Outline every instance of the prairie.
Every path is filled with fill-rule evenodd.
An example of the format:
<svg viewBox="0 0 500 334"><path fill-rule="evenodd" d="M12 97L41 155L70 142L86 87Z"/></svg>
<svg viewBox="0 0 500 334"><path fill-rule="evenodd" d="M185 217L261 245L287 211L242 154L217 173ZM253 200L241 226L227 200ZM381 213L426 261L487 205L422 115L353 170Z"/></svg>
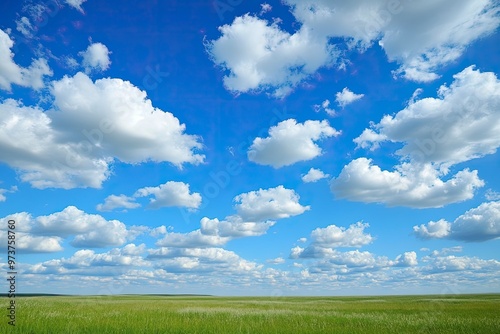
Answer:
<svg viewBox="0 0 500 334"><path fill-rule="evenodd" d="M111 296L49 296L17 297L16 327L9 326L5 319L0 326L0 333L60 334L86 333L90 334L139 333L293 333L500 333L500 294L482 295L381 296L371 297L226 297L192 296L129 295Z"/></svg>

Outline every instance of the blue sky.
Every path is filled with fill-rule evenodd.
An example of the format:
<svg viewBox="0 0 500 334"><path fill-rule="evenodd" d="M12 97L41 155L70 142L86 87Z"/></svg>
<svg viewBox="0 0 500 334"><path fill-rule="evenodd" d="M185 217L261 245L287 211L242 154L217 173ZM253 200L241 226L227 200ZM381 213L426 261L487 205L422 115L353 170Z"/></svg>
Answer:
<svg viewBox="0 0 500 334"><path fill-rule="evenodd" d="M99 294L140 293L200 293L230 295L317 295L499 292L500 181L497 175L500 164L500 80L499 6L497 1L375 1L295 0L259 2L241 1L120 1L50 0L1 3L0 9L0 238L7 240L7 220L16 220L18 291ZM0 255L1 268L7 273L6 252Z"/></svg>

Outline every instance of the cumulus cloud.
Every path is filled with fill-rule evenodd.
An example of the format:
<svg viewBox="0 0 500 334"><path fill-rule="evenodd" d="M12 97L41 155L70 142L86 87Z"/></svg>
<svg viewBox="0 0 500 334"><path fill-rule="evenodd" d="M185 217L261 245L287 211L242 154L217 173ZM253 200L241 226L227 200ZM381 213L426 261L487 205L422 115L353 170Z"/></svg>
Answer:
<svg viewBox="0 0 500 334"><path fill-rule="evenodd" d="M411 102L406 108L398 112L395 116L387 115L383 117L380 123L372 125L371 129L366 129L361 136L354 140L358 147L375 149L385 141L404 143L403 148L396 152L400 157L419 162L430 162L440 165L445 169L452 165L486 155L495 153L500 145L500 82L493 72L482 72L470 66L454 76L454 80L450 86L443 85L438 89L438 98L426 98Z"/></svg>
<svg viewBox="0 0 500 334"><path fill-rule="evenodd" d="M321 104L317 104L313 106L316 113L322 110L326 112L329 116L334 117L338 114L336 112L335 110L330 108L330 100L326 99Z"/></svg>
<svg viewBox="0 0 500 334"><path fill-rule="evenodd" d="M417 255L416 252L412 251L410 252L406 252L402 254L397 256L395 260L395 266L407 267L408 266L414 266L418 265Z"/></svg>
<svg viewBox="0 0 500 334"><path fill-rule="evenodd" d="M275 219L282 219L301 214L311 208L308 206L302 206L299 202L299 197L293 190L287 189L282 186L277 186L279 187L243 193L234 198L237 214L228 216L223 221L216 218L212 219L204 216L200 221L200 228L196 230L186 233L179 233L175 232L161 231L164 236L157 241L156 245L160 246L186 248L192 248L215 247L224 245L228 242L237 238L258 236L263 235L276 223Z"/></svg>
<svg viewBox="0 0 500 334"><path fill-rule="evenodd" d="M443 219L436 222L431 221L428 223L413 227L414 233L417 237L424 239L441 238L471 242L480 242L500 238L500 201L483 203L477 207L469 210L457 218L451 223Z"/></svg>
<svg viewBox="0 0 500 334"><path fill-rule="evenodd" d="M120 195L111 195L106 198L104 204L97 204L97 210L102 211L111 211L118 208L131 209L137 208L141 206L140 204L135 202L135 198L131 197L122 194Z"/></svg>
<svg viewBox="0 0 500 334"><path fill-rule="evenodd" d="M238 195L233 199L236 203L235 208L238 214L244 219L258 221L273 219L282 219L301 214L310 209L310 206L302 206L299 202L300 197L294 190L286 189L281 185L277 187L266 189L261 189Z"/></svg>
<svg viewBox="0 0 500 334"><path fill-rule="evenodd" d="M485 194L486 199L490 201L493 201L500 200L500 193L492 190L493 189L488 189L486 193Z"/></svg>
<svg viewBox="0 0 500 334"><path fill-rule="evenodd" d="M202 146L197 136L185 134L185 126L172 114L153 107L145 92L127 82L120 79L101 79L94 82L85 74L79 72L73 77L66 77L53 83L51 91L54 98L53 108L46 111L36 107L23 106L20 102L10 99L0 102L0 149L3 153L0 160L17 170L22 181L31 183L33 187L42 189L52 187L68 189L78 187L88 187L99 188L108 177L111 164L116 160L132 164L149 161L156 162L169 162L181 168L184 163L198 164L204 161L204 156L196 153Z"/></svg>
<svg viewBox="0 0 500 334"><path fill-rule="evenodd" d="M340 92L336 92L336 101L339 106L343 108L349 104L361 99L365 95L363 94L356 94L351 91L346 87Z"/></svg>
<svg viewBox="0 0 500 334"><path fill-rule="evenodd" d="M16 231L23 233L20 237L20 246L32 252L52 252L62 250L61 242L67 239L72 246L83 248L99 248L122 245L128 240L134 239L140 233L140 228L134 226L127 229L124 223L117 220L107 220L99 215L88 214L73 206L68 206L63 211L44 216L33 217L28 213L25 212L13 214L0 219L7 227L7 222L10 218L16 221Z"/></svg>
<svg viewBox="0 0 500 334"><path fill-rule="evenodd" d="M267 3L264 3L260 5L261 7L260 15L262 15L266 13L271 11L272 10L272 6L271 5Z"/></svg>
<svg viewBox="0 0 500 334"><path fill-rule="evenodd" d="M84 12L82 7L81 6L83 3L87 1L88 0L65 0L66 3L70 6L76 9L82 13Z"/></svg>
<svg viewBox="0 0 500 334"><path fill-rule="evenodd" d="M269 90L275 97L285 97L297 84L323 66L331 64L336 57L333 48L326 43L326 38L317 36L305 26L293 34L284 31L276 24L247 14L237 18L230 24L218 28L222 36L206 43L207 50L214 63L220 66L229 73L224 77L224 84L227 89L236 93Z"/></svg>
<svg viewBox="0 0 500 334"><path fill-rule="evenodd" d="M52 76L53 72L49 67L47 62L44 58L35 59L29 67L25 68L21 67L14 62L14 55L11 50L14 44L14 42L7 33L0 29L0 89L11 91L11 85L14 84L35 89L40 89L44 87L43 76Z"/></svg>
<svg viewBox="0 0 500 334"><path fill-rule="evenodd" d="M285 0L300 28L291 34L275 24L247 14L236 18L232 23L219 27L221 35L218 39L206 42L206 48L213 61L228 73L224 78L224 84L227 89L236 93L258 91L269 91L276 96L282 97L320 68L342 62L338 56L339 42L341 48L364 51L376 41L385 52L389 61L401 64L393 75L416 81L427 82L437 79L441 68L457 60L471 43L494 32L500 23L498 4L493 0L468 1L438 0L388 2L384 0L364 0L354 3L338 0ZM340 37L344 42L332 41Z"/></svg>
<svg viewBox="0 0 500 334"><path fill-rule="evenodd" d="M352 161L343 168L339 176L330 181L331 191L339 198L370 203L382 203L392 206L405 206L419 208L441 207L451 203L464 201L473 198L475 190L483 186L484 182L478 178L477 171L472 171L465 169L457 173L452 177L445 181L440 178L440 173L430 164L423 165L406 163L396 166L395 171L382 170L379 166L373 165L371 159L359 158Z"/></svg>
<svg viewBox="0 0 500 334"><path fill-rule="evenodd" d="M86 50L79 53L79 54L83 59L82 64L87 74L93 71L104 71L108 69L111 63L109 58L109 54L111 53L105 45L101 43L91 43Z"/></svg>
<svg viewBox="0 0 500 334"><path fill-rule="evenodd" d="M302 123L298 123L293 119L289 119L279 123L269 129L269 137L265 138L256 137L248 151L248 156L249 160L263 165L270 165L277 168L293 164L297 162L310 160L322 154L322 150L315 142L325 138L338 136L341 132L332 128L326 120L320 121L313 121L309 120Z"/></svg>
<svg viewBox="0 0 500 334"><path fill-rule="evenodd" d="M145 187L136 191L133 197L141 197L154 196L150 200L150 208L173 207L171 206L185 207L195 209L200 206L202 199L200 193L190 193L189 184L181 182L169 181L156 187Z"/></svg>
<svg viewBox="0 0 500 334"><path fill-rule="evenodd" d="M323 179L329 177L329 175L328 174L324 174L321 170L313 168L311 168L306 174L302 176L302 181L306 183L315 182L316 182L321 179Z"/></svg>
<svg viewBox="0 0 500 334"><path fill-rule="evenodd" d="M334 225L330 225L324 228L317 228L311 232L311 244L305 248L297 246L292 249L290 257L293 258L317 258L332 257L335 253L334 248L345 247L360 247L371 243L375 239L369 234L365 234L364 229L370 226L365 223L358 222L358 223L350 225L349 228L341 227Z"/></svg>

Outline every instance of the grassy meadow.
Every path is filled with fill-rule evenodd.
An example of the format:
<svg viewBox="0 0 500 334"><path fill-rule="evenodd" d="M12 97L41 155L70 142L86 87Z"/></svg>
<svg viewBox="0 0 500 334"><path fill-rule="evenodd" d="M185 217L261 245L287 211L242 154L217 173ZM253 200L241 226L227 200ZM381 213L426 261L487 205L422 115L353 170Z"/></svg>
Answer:
<svg viewBox="0 0 500 334"><path fill-rule="evenodd" d="M63 334L83 333L94 334L135 333L198 333L202 334L215 333L401 333L500 333L500 294L486 295L412 296L347 297L216 297L139 295L98 297L94 296L61 296L17 297L16 327L8 326L6 316L0 326L0 333ZM3 302L7 306L7 297Z"/></svg>

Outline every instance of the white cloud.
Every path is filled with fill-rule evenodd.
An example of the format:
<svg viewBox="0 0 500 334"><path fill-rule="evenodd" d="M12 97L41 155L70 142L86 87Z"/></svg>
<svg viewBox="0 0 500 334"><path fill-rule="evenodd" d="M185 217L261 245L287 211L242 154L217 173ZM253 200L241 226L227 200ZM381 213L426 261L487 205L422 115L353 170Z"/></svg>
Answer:
<svg viewBox="0 0 500 334"><path fill-rule="evenodd" d="M279 123L269 129L269 137L265 138L256 137L248 151L248 159L259 164L268 165L278 168L296 163L297 162L310 160L322 154L322 150L315 142L322 139L334 136L338 136L341 132L332 128L326 120L321 121L313 121L309 120L302 123L298 123L293 119L289 119Z"/></svg>
<svg viewBox="0 0 500 334"><path fill-rule="evenodd" d="M82 64L87 74L91 73L93 71L104 71L108 69L111 63L109 58L109 54L111 53L105 45L101 43L91 43L86 50L79 53L80 56L84 58Z"/></svg>
<svg viewBox="0 0 500 334"><path fill-rule="evenodd" d="M286 262L286 260L281 257L279 257L277 258L268 260L265 262L272 264L279 265L277 264L282 264Z"/></svg>
<svg viewBox="0 0 500 334"><path fill-rule="evenodd" d="M238 195L233 199L236 203L235 208L240 216L245 220L256 221L262 221L270 219L282 219L301 214L310 209L310 206L302 206L299 202L300 196L293 191L295 190L287 189L281 185L277 187L266 189L261 189Z"/></svg>
<svg viewBox="0 0 500 334"><path fill-rule="evenodd" d="M33 27L30 21L27 17L24 16L17 20L16 21L16 30L20 32L26 37L28 38L31 37L33 29Z"/></svg>
<svg viewBox="0 0 500 334"><path fill-rule="evenodd" d="M308 183L312 182L316 182L321 179L323 179L329 177L329 175L328 174L324 174L321 170L313 168L311 168L306 174L302 176L302 181Z"/></svg>
<svg viewBox="0 0 500 334"><path fill-rule="evenodd" d="M401 64L393 74L411 80L425 82L437 79L440 68L456 61L470 44L494 32L500 23L498 4L493 0L466 1L444 0L407 1L363 0L352 3L340 0L286 0L300 28L292 34L280 28L276 22L271 24L264 20L248 15L236 17L232 24L219 27L222 36L205 44L213 61L230 73L224 77L224 84L227 89L234 92L271 91L275 96L284 97L299 83L322 67L333 65L338 57L337 46L330 42L334 37L342 38L350 49L364 50L376 42L383 48L389 61ZM339 67L345 66L340 59Z"/></svg>
<svg viewBox="0 0 500 334"><path fill-rule="evenodd" d="M410 252L406 252L403 254L397 256L395 260L395 266L399 266L403 267L410 266L414 266L418 265L417 255L416 252L412 251Z"/></svg>
<svg viewBox="0 0 500 334"><path fill-rule="evenodd" d="M307 1L297 0L287 0L296 19L315 32L315 36L345 37L350 45L358 45L363 49L369 46L372 42L377 41L387 54L388 60L397 62L402 65L395 73L408 79L418 81L428 81L436 79L438 75L433 72L459 58L469 44L495 31L499 24L498 7L495 1L483 0L472 2L464 0L459 1L449 0L404 1L364 0L353 3L337 0L311 0Z"/></svg>
<svg viewBox="0 0 500 334"><path fill-rule="evenodd" d="M448 222L442 219L437 222L432 221L427 224L413 227L414 232L417 237L425 239L436 238L446 238L456 240L471 242L480 242L500 238L500 201L495 202L489 202L483 203L477 207L469 210L455 219L453 223Z"/></svg>
<svg viewBox="0 0 500 334"><path fill-rule="evenodd" d="M488 189L486 193L485 194L486 199L490 201L493 201L500 200L500 193L492 190L493 189Z"/></svg>
<svg viewBox="0 0 500 334"><path fill-rule="evenodd" d="M126 227L122 222L115 220L108 221L99 215L88 214L73 206L69 206L62 211L46 216L40 216L35 219L31 231L33 234L55 236L65 238L74 235L74 239L70 242L74 247L87 248L97 248L122 245L129 238L129 233Z"/></svg>
<svg viewBox="0 0 500 334"><path fill-rule="evenodd" d="M262 15L266 13L271 11L272 10L272 6L271 5L267 3L264 3L260 5L261 7L260 15Z"/></svg>
<svg viewBox="0 0 500 334"><path fill-rule="evenodd" d="M19 234L18 239L18 247L25 252L37 253L42 252L54 252L62 250L61 243L67 239L72 246L77 247L98 248L123 245L127 240L131 240L143 232L141 226L132 226L128 228L121 222L114 220L107 220L98 215L88 214L73 206L68 206L63 211L44 216L32 217L28 212L23 212L12 214L0 219L1 225L7 227L7 221L11 219L16 220L16 234ZM6 231L6 228L1 228L0 230Z"/></svg>
<svg viewBox="0 0 500 334"><path fill-rule="evenodd" d="M329 108L330 104L330 100L326 99L320 104L322 105L314 105L314 109L317 113L318 112L322 110L326 112L329 116L333 117L337 116L336 110Z"/></svg>
<svg viewBox="0 0 500 334"><path fill-rule="evenodd" d="M83 3L87 1L88 0L65 0L66 3L70 6L76 9L82 13L84 12L81 6Z"/></svg>
<svg viewBox="0 0 500 334"><path fill-rule="evenodd" d="M431 221L426 225L414 226L413 229L415 234L420 238L424 239L437 238L441 238L446 237L450 234L451 224L443 219L436 222Z"/></svg>
<svg viewBox="0 0 500 334"><path fill-rule="evenodd" d="M52 76L53 73L49 67L45 59L41 58L33 60L32 64L27 68L23 68L16 64L13 59L14 55L11 50L14 44L14 42L7 33L0 29L0 88L9 91L11 90L11 85L14 84L35 89L40 89L44 87L43 76Z"/></svg>
<svg viewBox="0 0 500 334"><path fill-rule="evenodd" d="M297 246L292 248L290 256L292 258L320 258L331 257L337 254L334 248L345 247L360 247L372 243L374 239L370 234L365 234L363 230L369 226L369 224L359 222L351 225L347 228L334 225L330 225L324 228L317 228L311 232L311 244L305 248Z"/></svg>
<svg viewBox="0 0 500 334"><path fill-rule="evenodd" d="M0 188L0 202L6 201L6 196L3 194L9 193L13 193L17 191L18 190L17 186L13 186L9 189L4 189ZM1 180L0 182L1 184Z"/></svg>
<svg viewBox="0 0 500 334"><path fill-rule="evenodd" d="M126 196L127 195L111 195L106 198L104 204L97 204L97 210L102 211L111 211L118 208L131 209L137 208L141 206L140 204L135 202L135 198Z"/></svg>
<svg viewBox="0 0 500 334"><path fill-rule="evenodd" d="M181 207L185 207L195 209L200 206L202 199L200 193L190 193L189 184L181 182L170 181L155 187L145 187L136 191L133 197L146 197L152 195L154 196L150 200L150 207L153 208L170 207L174 206Z"/></svg>
<svg viewBox="0 0 500 334"><path fill-rule="evenodd" d="M278 98L286 95L300 82L321 67L332 63L336 53L326 42L325 38L317 36L305 26L293 34L284 31L275 23L270 24L265 20L247 14L240 17L236 17L232 24L219 27L222 36L216 40L206 42L206 48L213 61L230 73L224 77L224 84L227 89L236 93L258 91L269 91Z"/></svg>
<svg viewBox="0 0 500 334"><path fill-rule="evenodd" d="M94 82L82 72L72 77L66 77L53 83L52 93L54 100L53 109L45 111L37 107L28 107L9 98L0 103L0 149L3 153L0 160L19 171L21 180L37 188L55 187L68 189L78 187L90 187L99 188L108 177L110 165L116 159L126 163L134 164L148 161L157 162L169 162L181 168L184 163L197 164L203 162L204 156L194 152L202 147L198 137L185 134L185 126L172 114L153 107L145 92L127 82L120 79L101 79Z"/></svg>
<svg viewBox="0 0 500 334"><path fill-rule="evenodd" d="M346 106L364 97L364 94L356 94L351 91L346 87L340 92L336 92L336 101L340 107L344 108Z"/></svg>
<svg viewBox="0 0 500 334"><path fill-rule="evenodd" d="M394 116L387 115L377 124L373 124L371 129L366 129L361 136L354 140L360 147L367 148L372 146L376 148L382 142L387 141L404 143L403 148L396 152L399 156L419 162L431 162L440 165L443 170L455 164L494 153L500 146L500 82L494 73L476 71L472 65L454 76L454 82L449 86L444 85L439 88L438 98L426 98L413 102Z"/></svg>
<svg viewBox="0 0 500 334"><path fill-rule="evenodd" d="M165 225L161 225L161 226L151 229L150 234L151 236L156 237L160 237L158 236L163 235L167 234L168 229Z"/></svg>
<svg viewBox="0 0 500 334"><path fill-rule="evenodd" d="M373 165L371 159L359 158L352 161L343 168L339 176L331 180L330 187L336 197L356 201L371 203L382 203L392 206L405 206L419 208L441 207L451 203L464 201L472 198L476 189L483 186L484 182L478 178L477 171L462 170L446 181L439 178L440 174L429 164L422 165L405 163L396 167L395 171L382 170L379 166Z"/></svg>
<svg viewBox="0 0 500 334"><path fill-rule="evenodd" d="M229 237L222 237L218 235L203 234L202 230L198 229L191 232L185 233L168 232L164 237L156 242L156 245L162 247L193 248L201 248L222 246L232 239Z"/></svg>

